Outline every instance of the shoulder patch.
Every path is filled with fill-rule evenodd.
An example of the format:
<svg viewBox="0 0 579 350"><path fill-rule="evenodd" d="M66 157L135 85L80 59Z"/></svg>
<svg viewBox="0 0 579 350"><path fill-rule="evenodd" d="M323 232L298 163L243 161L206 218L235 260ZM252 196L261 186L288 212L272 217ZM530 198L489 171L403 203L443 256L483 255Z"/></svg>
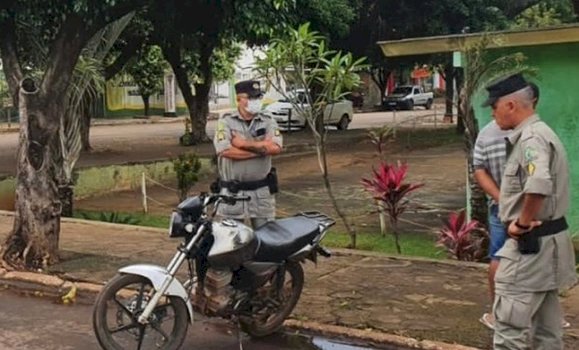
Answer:
<svg viewBox="0 0 579 350"><path fill-rule="evenodd" d="M531 146L527 146L524 150L524 157L527 162L531 162L537 159L538 155L538 154L537 150L533 147Z"/></svg>

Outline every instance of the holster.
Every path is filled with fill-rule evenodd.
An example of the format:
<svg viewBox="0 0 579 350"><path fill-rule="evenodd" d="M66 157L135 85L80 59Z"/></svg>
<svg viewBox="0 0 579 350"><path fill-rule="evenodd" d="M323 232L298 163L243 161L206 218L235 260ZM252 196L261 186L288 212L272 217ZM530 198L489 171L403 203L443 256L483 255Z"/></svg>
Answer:
<svg viewBox="0 0 579 350"><path fill-rule="evenodd" d="M278 182L277 171L275 167L272 167L270 171L266 177L268 184L269 189L271 194L274 194L279 192Z"/></svg>

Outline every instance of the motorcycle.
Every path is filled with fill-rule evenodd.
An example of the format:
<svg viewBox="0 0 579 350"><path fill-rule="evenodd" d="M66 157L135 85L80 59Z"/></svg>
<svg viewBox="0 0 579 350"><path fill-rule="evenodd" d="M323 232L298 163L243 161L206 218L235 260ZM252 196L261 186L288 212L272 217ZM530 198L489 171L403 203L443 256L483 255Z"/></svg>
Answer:
<svg viewBox="0 0 579 350"><path fill-rule="evenodd" d="M157 265L141 264L124 267L104 287L96 299L93 314L93 327L99 343L104 350L139 349L153 349L172 350L179 349L186 337L188 325L194 321L194 311L209 317L219 317L233 321L245 332L253 337L263 337L278 331L299 300L304 282L302 263L309 259L316 264L318 255L330 257L331 253L319 244L335 220L319 212L302 212L294 216L269 222L255 230L235 220L225 219L220 222L214 221L218 205L233 205L239 201L248 201L249 197L202 193L183 201L172 214L169 229L169 237L183 239L174 256L166 268ZM187 267L187 280L181 284L176 274L185 263Z"/></svg>

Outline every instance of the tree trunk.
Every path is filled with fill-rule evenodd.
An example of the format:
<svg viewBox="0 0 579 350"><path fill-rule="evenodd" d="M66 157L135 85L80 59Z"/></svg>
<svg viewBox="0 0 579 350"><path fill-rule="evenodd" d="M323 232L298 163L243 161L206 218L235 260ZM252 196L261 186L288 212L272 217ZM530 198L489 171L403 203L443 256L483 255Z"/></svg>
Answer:
<svg viewBox="0 0 579 350"><path fill-rule="evenodd" d="M73 217L74 208L73 203L74 205L74 188L72 183L68 184L59 186L58 190L59 194L59 198L61 202L62 209L61 213L61 217Z"/></svg>
<svg viewBox="0 0 579 350"><path fill-rule="evenodd" d="M63 101L55 101L38 92L37 87L29 79L25 79L19 94L20 130L20 145L18 150L15 214L13 230L6 240L6 245L3 257L9 264L19 267L44 268L48 265L58 261L58 252L61 206L56 179L54 159L58 151L56 138L59 126L59 108L63 105Z"/></svg>
<svg viewBox="0 0 579 350"><path fill-rule="evenodd" d="M385 100L385 95L387 87L388 80L390 73L391 72L387 70L382 67L378 68L373 68L371 71L371 78L378 88L380 92L380 96L381 106Z"/></svg>
<svg viewBox="0 0 579 350"><path fill-rule="evenodd" d="M574 9L574 13L578 16L579 16L579 0L573 0L572 3Z"/></svg>
<svg viewBox="0 0 579 350"><path fill-rule="evenodd" d="M445 70L445 81L446 89L445 96L446 94L445 103L445 119L451 122L453 118L454 96L454 68L451 61L446 63Z"/></svg>
<svg viewBox="0 0 579 350"><path fill-rule="evenodd" d="M468 111L464 112L464 127L465 143L467 155L468 177L470 196L470 207L471 209L470 218L478 221L483 227L488 228L488 212L487 199L486 195L476 180L474 176L473 155L475 142L478 135L478 125L473 108L469 107Z"/></svg>
<svg viewBox="0 0 579 350"><path fill-rule="evenodd" d="M96 113L95 105L97 104L97 101L91 101L84 111L82 109L80 117L81 118L80 125L81 141L82 147L82 151L89 152L93 150L90 144L90 131L92 116L93 113Z"/></svg>
<svg viewBox="0 0 579 350"><path fill-rule="evenodd" d="M459 92L458 97L458 106L457 123L456 130L457 134L465 134L465 123L464 119L466 115L463 104L466 102L464 97L462 93L464 82L464 70L461 68L457 68L455 71L455 75L457 91Z"/></svg>
<svg viewBox="0 0 579 350"><path fill-rule="evenodd" d="M148 95L141 95L144 105L144 116L147 117L149 116L150 110L150 106L149 102L150 96Z"/></svg>
<svg viewBox="0 0 579 350"><path fill-rule="evenodd" d="M206 81L202 84L195 84L195 103L193 112L191 113L191 134L196 143L209 141L206 132L206 125L209 112L209 93L211 85L211 81Z"/></svg>
<svg viewBox="0 0 579 350"><path fill-rule="evenodd" d="M390 218L391 230L394 236L396 249L398 254L401 254L401 248L399 240L399 236L397 224L397 220L393 219L391 215Z"/></svg>

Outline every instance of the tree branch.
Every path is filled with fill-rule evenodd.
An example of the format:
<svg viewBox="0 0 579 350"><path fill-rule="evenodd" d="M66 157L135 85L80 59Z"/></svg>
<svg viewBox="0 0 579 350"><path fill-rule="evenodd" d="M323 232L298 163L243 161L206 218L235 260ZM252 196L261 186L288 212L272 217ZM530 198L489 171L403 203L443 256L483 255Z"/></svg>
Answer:
<svg viewBox="0 0 579 350"><path fill-rule="evenodd" d="M119 73L130 59L135 56L136 52L141 48L146 39L145 37L131 37L135 40L128 40L128 44L123 48L119 56L115 59L113 63L107 66L104 73L105 77L105 80L109 80Z"/></svg>
<svg viewBox="0 0 579 350"><path fill-rule="evenodd" d="M60 28L49 50L46 71L41 86L41 93L48 94L60 97L66 90L76 64L83 48L87 42L94 33L89 33L82 20L79 16L73 14L69 14Z"/></svg>

